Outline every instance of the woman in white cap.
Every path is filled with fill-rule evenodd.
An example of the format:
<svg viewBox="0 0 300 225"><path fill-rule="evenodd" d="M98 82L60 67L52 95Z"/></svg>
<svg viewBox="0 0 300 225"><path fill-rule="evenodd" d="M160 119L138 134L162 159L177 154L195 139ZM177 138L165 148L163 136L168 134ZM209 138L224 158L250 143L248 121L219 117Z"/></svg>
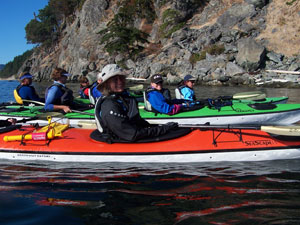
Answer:
<svg viewBox="0 0 300 225"><path fill-rule="evenodd" d="M73 91L66 87L67 78L72 75L65 70L61 68L55 68L51 75L51 77L54 81L54 82L51 86L46 89L45 96L45 104L44 109L47 111L63 110L66 113L71 112L70 106L73 104Z"/></svg>
<svg viewBox="0 0 300 225"><path fill-rule="evenodd" d="M177 127L178 123L172 123L160 126L156 125L151 125L146 121L140 117L136 99L134 97L130 97L125 90L126 77L127 73L120 68L117 64L108 64L103 69L99 76L102 81L98 86L99 91L104 95L97 101L95 108L95 116L98 129L100 133L100 140L108 142L134 142L149 138L158 137L161 135L165 134L170 130Z"/></svg>

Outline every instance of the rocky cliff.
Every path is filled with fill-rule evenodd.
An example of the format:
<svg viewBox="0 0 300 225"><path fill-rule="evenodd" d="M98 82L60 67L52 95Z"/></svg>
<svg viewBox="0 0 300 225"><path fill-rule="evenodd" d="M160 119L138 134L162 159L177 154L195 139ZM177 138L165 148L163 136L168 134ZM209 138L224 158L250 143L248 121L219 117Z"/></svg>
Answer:
<svg viewBox="0 0 300 225"><path fill-rule="evenodd" d="M150 23L143 19L137 18L134 22L135 27L149 34L148 41L142 54L133 60L125 57L121 54L110 56L100 42L101 35L99 31L105 28L120 8L117 0L86 0L81 10L76 12L74 22L65 25L61 39L49 49L37 48L32 56L23 66L20 70L30 66L30 72L34 74L37 80L49 80L52 69L57 66L65 69L73 74L72 80L76 80L79 75L96 74L108 63L118 63L127 68L132 70L131 77L147 78L155 73L161 73L165 75L170 83L176 83L185 75L189 73L197 77L199 83L211 85L251 85L287 83L292 86L300 85L299 75L281 71L300 71L300 2L296 0L208 0L199 1L195 0L152 0L156 18ZM168 9L176 13L176 18L164 14ZM163 27L167 20L171 21L168 27ZM163 31L168 31L168 35L162 35ZM280 69L280 73L273 72Z"/></svg>

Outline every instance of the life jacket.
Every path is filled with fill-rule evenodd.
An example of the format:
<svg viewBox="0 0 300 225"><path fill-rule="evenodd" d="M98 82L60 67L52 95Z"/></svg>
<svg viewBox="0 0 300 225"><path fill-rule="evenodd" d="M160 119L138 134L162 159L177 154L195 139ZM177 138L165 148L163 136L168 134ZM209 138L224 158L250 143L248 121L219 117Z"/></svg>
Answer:
<svg viewBox="0 0 300 225"><path fill-rule="evenodd" d="M53 104L60 105L66 105L71 106L73 103L73 91L70 89L64 86L57 83L55 83L48 87L45 92L45 96L47 97L49 89L53 86L57 86L61 91L63 93L62 96L54 101Z"/></svg>
<svg viewBox="0 0 300 225"><path fill-rule="evenodd" d="M151 104L148 99L148 94L153 91L159 92L159 91L150 87L151 88L145 89L147 90L143 92L144 102L146 112L147 111L157 113L161 113L159 112L152 107ZM163 88L160 92L162 93L165 98L167 103L169 104L173 104L171 102L170 93L169 95L169 90Z"/></svg>
<svg viewBox="0 0 300 225"><path fill-rule="evenodd" d="M93 96L92 91L98 84L98 82L95 82L90 86L89 91L89 97L90 103L95 105L97 101L96 97Z"/></svg>
<svg viewBox="0 0 300 225"><path fill-rule="evenodd" d="M129 120L136 116L139 113L136 101L133 97L125 98L129 102L127 103L123 101L125 100L121 98L114 94L107 97L103 96L99 97L97 101L95 107L95 119L97 127L97 130L101 133L101 137L102 141L109 143L120 142L120 139L112 132L110 130L107 125L103 120L101 117L101 109L102 103L106 100L110 98L115 98L120 105L121 103L121 105L125 112Z"/></svg>
<svg viewBox="0 0 300 225"><path fill-rule="evenodd" d="M79 90L79 94L81 98L85 99L89 99L89 95L86 95L85 92L86 89L90 88L90 86L86 86L88 87L84 87ZM88 93L90 93L90 90L88 90Z"/></svg>
<svg viewBox="0 0 300 225"><path fill-rule="evenodd" d="M19 90L24 86L20 84L21 85L18 85L14 91L14 97L17 103L22 105L24 104L23 100L19 94ZM35 88L32 86L27 86L30 87L32 90L32 92L36 93ZM30 99L25 99L28 100L32 100Z"/></svg>
<svg viewBox="0 0 300 225"><path fill-rule="evenodd" d="M188 88L190 88L185 85L180 85L182 86L178 86L175 90L175 98L178 99L184 99L184 97L181 91L182 91L182 89L186 87ZM196 98L194 94L193 99L193 101L196 101Z"/></svg>
<svg viewBox="0 0 300 225"><path fill-rule="evenodd" d="M21 97L20 97L17 89L15 89L14 92L14 97L17 103L23 105L23 101Z"/></svg>

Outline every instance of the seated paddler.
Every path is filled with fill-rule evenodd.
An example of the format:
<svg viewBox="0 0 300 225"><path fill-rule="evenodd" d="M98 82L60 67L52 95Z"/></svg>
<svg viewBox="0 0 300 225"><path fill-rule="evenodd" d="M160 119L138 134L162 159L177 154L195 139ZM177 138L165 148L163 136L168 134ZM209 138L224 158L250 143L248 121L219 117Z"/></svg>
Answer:
<svg viewBox="0 0 300 225"><path fill-rule="evenodd" d="M26 72L22 72L19 77L20 83L14 91L14 96L17 103L22 104L29 104L35 102L44 102L44 99L41 99L38 95L33 85L32 86L32 81L33 77L30 73Z"/></svg>
<svg viewBox="0 0 300 225"><path fill-rule="evenodd" d="M81 75L79 79L80 87L79 92L79 96L83 99L89 99L89 90L92 84L93 83L91 78L87 75L86 76L82 75Z"/></svg>
<svg viewBox="0 0 300 225"><path fill-rule="evenodd" d="M186 75L180 83L178 87L175 90L175 94L177 99L183 99L189 101L196 101L196 98L195 93L193 88L196 80L196 78L189 74L187 75Z"/></svg>
<svg viewBox="0 0 300 225"><path fill-rule="evenodd" d="M154 74L151 78L151 83L149 88L145 91L144 96L145 106L146 110L164 114L173 115L178 113L182 111L183 108L187 106L184 100L175 99L171 99L171 95L169 89L163 87L163 79L161 75L159 74Z"/></svg>
<svg viewBox="0 0 300 225"><path fill-rule="evenodd" d="M52 73L51 77L54 81L52 85L47 88L45 92L45 104L44 109L47 111L62 111L65 113L72 112L72 109L87 109L93 106L92 105L82 104L75 103L73 100L74 99L73 95L73 91L66 86L67 80L72 75L65 70L61 68L55 68Z"/></svg>
<svg viewBox="0 0 300 225"><path fill-rule="evenodd" d="M100 79L100 74L102 73L98 73L97 78L97 79L91 86L89 90L89 98L91 103L94 104L95 104L98 99L102 96L102 93L97 89L99 88L97 88L102 81L101 77Z"/></svg>
<svg viewBox="0 0 300 225"><path fill-rule="evenodd" d="M179 125L176 123L171 123L163 125L152 125L150 124L140 116L136 99L130 96L125 89L127 72L122 69L116 64L107 64L97 78L101 78L101 81L97 87L99 91L103 94L98 100L95 106L95 116L98 129L97 131L102 141L110 143L117 142L134 142L149 138L159 137L167 133Z"/></svg>

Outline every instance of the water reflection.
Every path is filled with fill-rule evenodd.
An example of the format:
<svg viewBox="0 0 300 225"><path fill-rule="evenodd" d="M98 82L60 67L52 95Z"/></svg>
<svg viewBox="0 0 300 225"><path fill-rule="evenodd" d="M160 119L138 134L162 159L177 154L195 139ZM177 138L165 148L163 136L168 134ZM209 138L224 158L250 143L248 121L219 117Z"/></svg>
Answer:
<svg viewBox="0 0 300 225"><path fill-rule="evenodd" d="M30 218L45 224L64 224L58 217L64 215L76 224L251 224L255 223L270 224L299 224L300 190L299 192L300 172L300 160L283 160L270 162L231 163L173 164L147 164L77 163L67 164L55 163L39 164L23 162L0 161L0 218L7 222L18 218L26 221ZM48 211L56 220L47 221L48 217L43 217ZM20 205L26 205L26 210L20 210Z"/></svg>

